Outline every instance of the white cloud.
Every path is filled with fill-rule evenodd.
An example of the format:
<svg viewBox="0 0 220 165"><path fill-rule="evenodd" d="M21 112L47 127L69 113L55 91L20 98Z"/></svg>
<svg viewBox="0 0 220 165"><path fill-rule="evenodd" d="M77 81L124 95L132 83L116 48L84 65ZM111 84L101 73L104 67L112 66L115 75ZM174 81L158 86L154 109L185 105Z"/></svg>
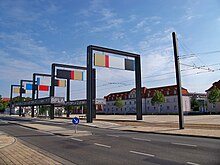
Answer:
<svg viewBox="0 0 220 165"><path fill-rule="evenodd" d="M160 24L160 22L161 18L156 16L151 16L153 17L149 17L141 18L139 22L137 22L135 27L131 29L131 32L138 32L142 31L140 32L144 33L142 32L149 33L153 30L150 28L154 25Z"/></svg>
<svg viewBox="0 0 220 165"><path fill-rule="evenodd" d="M117 40L125 38L125 33L121 32L113 32L112 40Z"/></svg>

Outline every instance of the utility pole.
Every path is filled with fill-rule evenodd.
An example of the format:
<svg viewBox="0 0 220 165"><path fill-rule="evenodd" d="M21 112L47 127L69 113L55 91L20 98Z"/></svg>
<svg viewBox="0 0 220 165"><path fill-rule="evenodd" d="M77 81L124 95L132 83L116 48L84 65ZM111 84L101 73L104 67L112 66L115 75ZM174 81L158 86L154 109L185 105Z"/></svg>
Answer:
<svg viewBox="0 0 220 165"><path fill-rule="evenodd" d="M179 118L179 129L184 129L184 123L183 110L182 93L181 76L180 71L179 56L178 51L178 47L176 33L174 32L172 33L173 43L174 52L175 64L176 76L177 88L178 102Z"/></svg>

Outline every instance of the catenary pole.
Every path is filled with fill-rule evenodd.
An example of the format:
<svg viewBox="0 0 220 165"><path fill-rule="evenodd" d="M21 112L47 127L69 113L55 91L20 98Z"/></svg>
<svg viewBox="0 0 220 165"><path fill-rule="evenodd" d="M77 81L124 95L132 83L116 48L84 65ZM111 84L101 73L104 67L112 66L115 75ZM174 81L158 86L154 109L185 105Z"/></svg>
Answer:
<svg viewBox="0 0 220 165"><path fill-rule="evenodd" d="M180 70L179 58L178 51L178 47L176 33L174 32L172 33L173 43L174 52L175 64L176 75L177 89L178 101L179 117L179 129L184 129L184 123L183 110L182 93L181 77Z"/></svg>

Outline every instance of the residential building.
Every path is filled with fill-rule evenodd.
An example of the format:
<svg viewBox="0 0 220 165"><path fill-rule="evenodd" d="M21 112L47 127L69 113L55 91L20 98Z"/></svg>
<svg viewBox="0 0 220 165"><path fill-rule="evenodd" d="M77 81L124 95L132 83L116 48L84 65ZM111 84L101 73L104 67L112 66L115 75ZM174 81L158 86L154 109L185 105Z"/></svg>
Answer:
<svg viewBox="0 0 220 165"><path fill-rule="evenodd" d="M207 102L207 106L208 112L215 113L220 113L220 102L212 103L211 104L208 100ZM206 90L207 94L207 96L208 96L211 90L215 87L218 87L216 88L220 89L220 80L218 81L213 83L211 87L210 88Z"/></svg>
<svg viewBox="0 0 220 165"><path fill-rule="evenodd" d="M145 114L177 114L178 112L177 88L176 85L171 85L173 86L168 86L153 88L149 88L143 87L141 88L142 104L142 113ZM134 87L132 90L123 92L113 93L110 94L106 96L105 95L106 103L103 107L103 111L98 113L111 114L135 114L136 112L136 90ZM183 109L185 113L191 111L190 98L187 89L183 88L182 87L183 101ZM157 90L158 91L162 92L165 97L165 103L164 103L160 105L154 105L154 107L151 103L151 100L154 95L154 94ZM123 103L124 101L124 105L120 110L119 108L115 106L115 103L118 98L122 98Z"/></svg>
<svg viewBox="0 0 220 165"><path fill-rule="evenodd" d="M10 98L2 98L2 101L10 101Z"/></svg>
<svg viewBox="0 0 220 165"><path fill-rule="evenodd" d="M207 112L207 94L205 93L189 93L189 95L191 98L191 100L194 99L199 102L200 105L198 109L199 112Z"/></svg>

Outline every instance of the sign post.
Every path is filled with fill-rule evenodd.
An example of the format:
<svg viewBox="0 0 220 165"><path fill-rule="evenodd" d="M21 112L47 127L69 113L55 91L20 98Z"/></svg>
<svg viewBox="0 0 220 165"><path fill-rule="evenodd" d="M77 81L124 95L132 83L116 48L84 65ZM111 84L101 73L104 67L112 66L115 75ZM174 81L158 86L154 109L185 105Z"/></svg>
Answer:
<svg viewBox="0 0 220 165"><path fill-rule="evenodd" d="M77 125L78 125L80 121L79 118L75 117L72 119L72 123L74 124L75 132L76 134L77 130Z"/></svg>

